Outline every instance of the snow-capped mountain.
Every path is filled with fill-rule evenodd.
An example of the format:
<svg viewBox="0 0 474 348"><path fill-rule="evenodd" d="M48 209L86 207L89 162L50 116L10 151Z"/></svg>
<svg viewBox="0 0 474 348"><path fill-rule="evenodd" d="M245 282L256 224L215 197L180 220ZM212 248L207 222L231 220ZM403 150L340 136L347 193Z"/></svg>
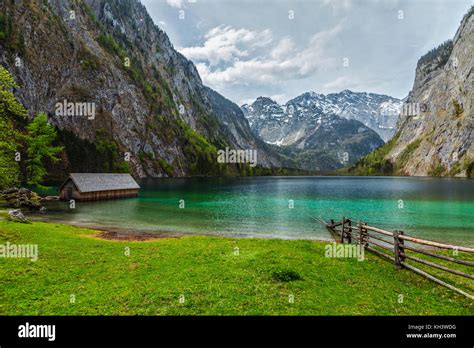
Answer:
<svg viewBox="0 0 474 348"><path fill-rule="evenodd" d="M296 162L298 167L309 170L333 170L355 162L361 157L378 147L382 146L384 142L375 131L356 119L356 114L357 96L350 98L349 93L343 92L338 96L334 94L326 96L313 93L306 93L282 105L267 97L260 97L250 105L245 105L241 107L248 120L254 133L261 137L265 142L280 146L282 153ZM337 115L338 114L350 115L355 119L350 119ZM389 99L383 101L388 103ZM368 110L365 114L370 114Z"/></svg>
<svg viewBox="0 0 474 348"><path fill-rule="evenodd" d="M345 90L341 92L325 95L312 92L305 93L281 105L266 97L260 97L250 105L246 104L241 107L248 120L253 131L268 143L279 145L293 145L308 136L307 131L327 119L326 115L336 115L351 120L356 120L375 131L385 141L389 140L395 132L397 120L403 104L401 100L389 96L370 93L362 93Z"/></svg>

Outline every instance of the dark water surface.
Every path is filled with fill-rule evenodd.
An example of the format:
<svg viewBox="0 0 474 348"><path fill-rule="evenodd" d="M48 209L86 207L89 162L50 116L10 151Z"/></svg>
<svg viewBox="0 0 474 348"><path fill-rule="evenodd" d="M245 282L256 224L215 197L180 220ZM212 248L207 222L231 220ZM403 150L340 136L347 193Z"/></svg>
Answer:
<svg viewBox="0 0 474 348"><path fill-rule="evenodd" d="M388 177L255 177L251 178L210 178L156 179L139 182L142 187L139 198L97 202L76 202L76 209L70 209L68 202L55 202L47 205L48 211L33 218L71 223L85 226L121 228L144 231L162 231L244 237L267 237L289 239L328 239L329 235L325 228L312 221L311 217L320 216L328 220L332 218L340 220L343 215L365 221L372 225L390 230L400 229L409 234L435 240L474 245L474 180L455 179ZM180 200L184 200L185 209L179 209ZM289 208L291 199L294 203L294 208Z"/></svg>

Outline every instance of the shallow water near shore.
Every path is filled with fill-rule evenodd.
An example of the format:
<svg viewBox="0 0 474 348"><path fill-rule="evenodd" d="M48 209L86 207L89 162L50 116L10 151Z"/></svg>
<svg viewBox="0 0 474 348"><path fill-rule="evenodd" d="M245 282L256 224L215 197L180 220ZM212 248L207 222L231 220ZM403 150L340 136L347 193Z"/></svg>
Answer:
<svg viewBox="0 0 474 348"><path fill-rule="evenodd" d="M466 245L474 245L474 181L454 178L360 177L250 177L246 178L174 178L150 179L139 182L141 188L139 197L119 200L92 202L76 202L76 209L69 209L69 202L51 202L46 204L47 212L32 215L33 220L54 221L99 228L137 231L213 235L233 237L251 237L293 239L318 239L325 240L331 238L326 229L311 218L319 216L327 220L332 219L339 220L344 216L362 220L372 225L390 230L399 229L411 235L429 239Z"/></svg>

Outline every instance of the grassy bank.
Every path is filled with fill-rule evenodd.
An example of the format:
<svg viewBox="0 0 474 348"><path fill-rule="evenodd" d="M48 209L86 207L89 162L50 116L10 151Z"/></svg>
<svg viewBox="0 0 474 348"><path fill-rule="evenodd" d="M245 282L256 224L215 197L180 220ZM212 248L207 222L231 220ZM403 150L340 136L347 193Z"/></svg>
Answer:
<svg viewBox="0 0 474 348"><path fill-rule="evenodd" d="M366 254L366 260L325 258L325 242L199 237L173 238L142 242L122 242L98 239L95 231L58 224L41 223L21 224L0 220L0 243L39 244L39 258L37 262L16 258L0 258L0 315L246 315L473 315L472 302L407 271L398 271L389 263L371 254ZM130 248L130 256L125 256L126 248ZM294 295L294 303L289 303L290 295ZM180 295L184 295L184 303L180 303ZM76 303L71 303L72 294Z"/></svg>

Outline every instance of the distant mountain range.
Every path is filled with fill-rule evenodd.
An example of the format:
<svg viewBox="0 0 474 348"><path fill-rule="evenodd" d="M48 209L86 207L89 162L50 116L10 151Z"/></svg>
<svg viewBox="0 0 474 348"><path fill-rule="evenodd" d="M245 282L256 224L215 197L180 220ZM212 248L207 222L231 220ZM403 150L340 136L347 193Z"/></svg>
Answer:
<svg viewBox="0 0 474 348"><path fill-rule="evenodd" d="M370 93L361 93L345 90L341 92L325 95L312 92L305 93L281 105L267 97L260 97L250 105L246 104L241 107L253 131L267 143L279 145L290 145L301 142L312 134L308 133L320 122L325 119L325 115L333 114L349 120L355 120L372 129L385 141L389 140L395 132L398 118L403 102L398 99L389 96Z"/></svg>
<svg viewBox="0 0 474 348"><path fill-rule="evenodd" d="M334 170L353 163L361 157L381 146L393 136L402 105L402 101L388 96L369 93L359 93L346 90L341 92L326 95L309 92L303 94L282 105L267 97L259 97L250 105L246 104L240 107L248 121L253 132L264 141L280 147L280 151L294 161L293 165L308 170Z"/></svg>

